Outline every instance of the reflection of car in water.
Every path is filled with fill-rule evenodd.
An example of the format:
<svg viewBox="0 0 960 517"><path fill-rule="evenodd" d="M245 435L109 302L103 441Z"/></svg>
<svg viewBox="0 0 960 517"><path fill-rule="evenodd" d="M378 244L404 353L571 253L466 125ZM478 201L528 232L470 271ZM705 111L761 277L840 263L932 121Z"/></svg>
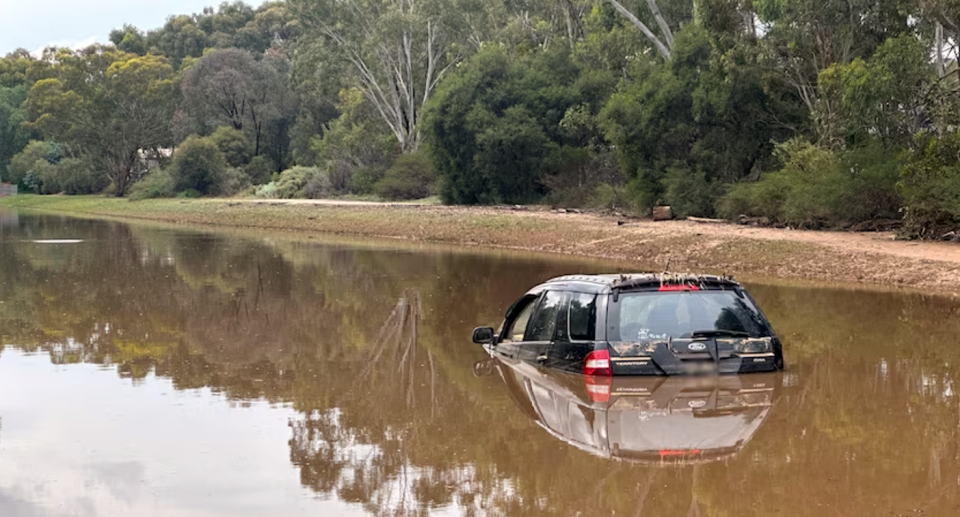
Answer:
<svg viewBox="0 0 960 517"><path fill-rule="evenodd" d="M598 456L643 463L684 464L718 460L732 456L740 451L766 419L777 399L782 373L741 376L625 377L596 377L549 371L524 362L495 357L474 365L477 374L496 374L503 379L515 403L532 419L554 436L574 446Z"/></svg>
<svg viewBox="0 0 960 517"><path fill-rule="evenodd" d="M660 375L766 372L783 369L782 346L768 322L741 284L729 278L703 275L639 274L635 275L583 275L556 278L531 289L508 310L499 332L487 327L475 328L473 339L491 352L551 368L593 375Z"/></svg>

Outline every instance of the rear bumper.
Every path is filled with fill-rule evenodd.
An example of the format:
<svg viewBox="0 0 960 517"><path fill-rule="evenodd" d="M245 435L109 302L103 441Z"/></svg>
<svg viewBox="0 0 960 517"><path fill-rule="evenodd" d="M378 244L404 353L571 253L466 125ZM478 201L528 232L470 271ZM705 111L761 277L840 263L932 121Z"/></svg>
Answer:
<svg viewBox="0 0 960 517"><path fill-rule="evenodd" d="M724 358L714 361L685 361L664 350L662 354L659 350L650 357L616 358L611 358L612 375L682 375L715 374L734 374L778 371L778 365L775 353L761 354L753 354Z"/></svg>

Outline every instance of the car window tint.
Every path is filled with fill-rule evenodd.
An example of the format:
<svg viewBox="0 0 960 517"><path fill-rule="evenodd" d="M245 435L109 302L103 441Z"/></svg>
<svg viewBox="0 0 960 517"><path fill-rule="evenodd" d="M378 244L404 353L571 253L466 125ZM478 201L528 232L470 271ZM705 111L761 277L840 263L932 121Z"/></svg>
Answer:
<svg viewBox="0 0 960 517"><path fill-rule="evenodd" d="M570 340L591 341L595 339L596 317L596 295L581 293L573 293L570 300L568 318Z"/></svg>
<svg viewBox="0 0 960 517"><path fill-rule="evenodd" d="M534 298L527 301L526 305L516 317L511 324L504 340L517 342L518 341L522 341L531 315L538 299Z"/></svg>
<svg viewBox="0 0 960 517"><path fill-rule="evenodd" d="M555 332L557 318L563 296L561 292L551 291L545 294L542 298L525 341L552 341Z"/></svg>

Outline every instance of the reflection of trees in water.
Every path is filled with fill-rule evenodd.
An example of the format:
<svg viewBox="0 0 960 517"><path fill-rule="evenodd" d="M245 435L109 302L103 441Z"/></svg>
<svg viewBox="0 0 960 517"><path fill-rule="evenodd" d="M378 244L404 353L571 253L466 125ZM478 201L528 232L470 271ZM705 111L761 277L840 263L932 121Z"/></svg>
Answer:
<svg viewBox="0 0 960 517"><path fill-rule="evenodd" d="M403 292L394 309L386 319L375 339L372 355L360 375L360 379L365 382L370 381L374 369L382 359L386 362L385 368L379 369L394 379L384 379L404 390L407 407L415 404L415 394L414 385L416 373L418 325L423 318L423 312L420 294L413 289ZM427 349L427 354L430 372L430 404L435 404L435 385L436 379L433 352Z"/></svg>

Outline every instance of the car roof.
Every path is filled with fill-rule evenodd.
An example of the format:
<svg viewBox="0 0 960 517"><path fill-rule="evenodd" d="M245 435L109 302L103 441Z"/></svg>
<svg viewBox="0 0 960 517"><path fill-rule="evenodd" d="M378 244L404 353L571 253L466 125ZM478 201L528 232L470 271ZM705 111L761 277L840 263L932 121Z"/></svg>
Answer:
<svg viewBox="0 0 960 517"><path fill-rule="evenodd" d="M561 276L549 280L530 291L533 293L548 289L575 291L602 294L617 291L642 290L668 285L692 285L704 289L735 289L742 288L741 284L729 276L706 275L687 273L657 273L644 272L640 273L618 274L574 275Z"/></svg>

